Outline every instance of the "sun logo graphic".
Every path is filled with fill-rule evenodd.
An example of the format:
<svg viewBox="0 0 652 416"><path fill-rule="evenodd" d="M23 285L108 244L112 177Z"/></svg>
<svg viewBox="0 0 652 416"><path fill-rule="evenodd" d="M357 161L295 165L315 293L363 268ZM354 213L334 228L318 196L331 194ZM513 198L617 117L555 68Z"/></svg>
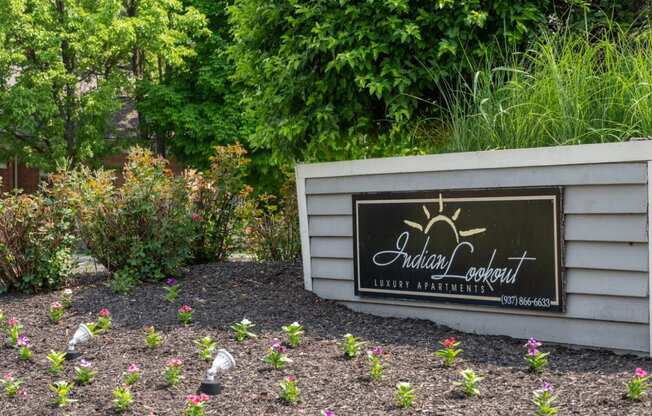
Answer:
<svg viewBox="0 0 652 416"><path fill-rule="evenodd" d="M443 222L449 225L455 237L457 243L459 243L461 237L468 237L486 232L486 228L477 228L466 230L458 230L458 229L455 223L461 214L461 208L458 208L451 217L444 214L444 204L441 192L438 198L438 215L433 217L425 204L422 206L426 219L424 226L416 221L404 220L405 224L426 234L430 233L429 232L436 223Z"/></svg>

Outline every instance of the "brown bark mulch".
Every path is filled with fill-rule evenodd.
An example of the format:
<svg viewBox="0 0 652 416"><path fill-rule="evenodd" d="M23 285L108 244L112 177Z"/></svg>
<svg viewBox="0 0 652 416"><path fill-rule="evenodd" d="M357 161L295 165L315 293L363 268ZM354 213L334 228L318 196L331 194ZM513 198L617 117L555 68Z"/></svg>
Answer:
<svg viewBox="0 0 652 416"><path fill-rule="evenodd" d="M426 321L383 318L356 313L332 302L323 300L304 290L300 267L296 265L235 262L192 267L180 280L180 298L174 304L164 301L161 284L146 284L127 297L113 294L101 275L80 279L74 287L75 299L72 307L58 325L48 321L48 305L59 298L57 293L30 295L14 294L0 296L0 307L8 317L18 317L33 344L34 356L31 362L20 362L15 349L0 348L0 372L11 372L24 381L23 394L11 400L1 393L0 415L114 415L111 392L117 386L130 363L140 363L144 376L133 388L135 403L128 415L181 415L186 395L195 392L209 365L199 359L192 341L208 335L217 340L218 347L230 350L237 361L237 368L225 376L223 393L213 398L207 406L208 415L318 415L321 409L332 409L336 415L533 415L532 392L548 380L556 389L561 415L652 415L652 396L637 404L623 399L624 385L638 366L652 371L652 361L646 358L544 344L543 350L551 352L551 364L542 377L528 374L523 358L523 341L502 337L465 334ZM75 362L67 362L64 376L50 376L45 357L50 350L64 350L68 339L80 323L92 321L103 306L113 313L113 328L80 348L98 373L92 385L75 387L71 398L79 400L69 408L59 409L52 405L53 397L47 385L61 379L73 380ZM343 359L337 344L344 333L352 333L368 342L367 346L381 345L384 349L385 375L381 382L369 381L367 360L364 355L351 361ZM281 326L296 321L302 323L307 330L302 345L288 352L293 362L283 370L274 371L261 361L274 337L282 338ZM459 338L463 343L462 361L456 369L444 368L433 354L438 341L451 336ZM458 371L468 366L486 378L480 383L481 397L468 399L461 397L453 383L459 379ZM278 400L278 382L289 373L298 377L302 400L293 408ZM161 374L165 360L179 356L184 362L184 382L175 389L166 388ZM411 382L418 395L412 410L397 409L394 399L395 384L400 381ZM229 326L244 317L253 320L258 338L239 343L233 340ZM144 328L151 325L164 334L164 344L153 352L145 349ZM182 303L194 307L194 323L185 328L177 323L176 310Z"/></svg>

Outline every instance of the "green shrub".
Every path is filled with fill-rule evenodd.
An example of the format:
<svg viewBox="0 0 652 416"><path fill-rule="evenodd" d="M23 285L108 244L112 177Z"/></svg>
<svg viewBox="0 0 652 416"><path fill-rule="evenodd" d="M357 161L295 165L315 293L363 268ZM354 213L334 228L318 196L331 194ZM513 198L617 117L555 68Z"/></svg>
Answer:
<svg viewBox="0 0 652 416"><path fill-rule="evenodd" d="M184 175L189 194L190 205L192 212L191 216L197 230L197 238L192 245L192 258L197 263L220 261L225 260L232 251L238 245L237 236L241 233L240 226L241 210L244 188L243 180L246 166L249 162L244 148L237 144L226 146L216 146L211 161L211 167L206 173L200 173L192 170L188 171Z"/></svg>
<svg viewBox="0 0 652 416"><path fill-rule="evenodd" d="M183 178L175 177L168 168L167 160L153 155L150 151L135 147L130 152L124 170L124 185L115 187L115 176L110 172L101 170L93 171L83 167L76 170L64 170L55 175L53 181L60 198L68 202L76 210L79 236L94 257L114 274L115 280L112 285L115 291L125 292L142 280L160 280L175 272L191 258L191 246L196 234L188 204L188 194Z"/></svg>
<svg viewBox="0 0 652 416"><path fill-rule="evenodd" d="M595 35L564 32L542 36L526 54L512 54L507 64L502 66L503 59L487 59L469 83L464 78L459 88L448 91L448 105L444 107L442 113L447 115L444 137L436 151L462 151L621 141L636 137L652 137L652 51L649 46L652 42L652 30L624 31L614 25L608 30Z"/></svg>
<svg viewBox="0 0 652 416"><path fill-rule="evenodd" d="M0 292L15 289L26 291L35 291L56 288L64 284L71 271L74 240L72 232L72 216L70 210L63 204L50 196L44 189L33 195L25 195L20 193L0 194Z"/></svg>
<svg viewBox="0 0 652 416"><path fill-rule="evenodd" d="M281 194L280 198L270 194L262 194L256 197L249 198L247 204L247 215L248 221L246 231L248 248L256 257L260 261L295 261L299 259L301 254L301 249L299 232L298 211L295 187L295 181L289 180L281 189Z"/></svg>

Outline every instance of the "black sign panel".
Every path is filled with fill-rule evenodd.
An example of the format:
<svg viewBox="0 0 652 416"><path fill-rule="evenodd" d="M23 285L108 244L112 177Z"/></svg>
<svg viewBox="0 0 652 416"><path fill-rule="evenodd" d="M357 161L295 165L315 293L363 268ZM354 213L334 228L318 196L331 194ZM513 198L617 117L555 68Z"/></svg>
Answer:
<svg viewBox="0 0 652 416"><path fill-rule="evenodd" d="M562 241L562 188L531 188L452 191L400 192L353 195L355 280L355 294L359 296L396 297L423 300L481 304L511 308L564 311L564 284L561 265Z"/></svg>

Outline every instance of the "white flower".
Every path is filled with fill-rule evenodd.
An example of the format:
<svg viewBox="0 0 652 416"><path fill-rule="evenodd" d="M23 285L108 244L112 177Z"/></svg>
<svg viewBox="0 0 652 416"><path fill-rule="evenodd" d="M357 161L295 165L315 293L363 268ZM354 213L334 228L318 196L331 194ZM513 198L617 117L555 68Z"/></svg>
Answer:
<svg viewBox="0 0 652 416"><path fill-rule="evenodd" d="M243 318L243 321L242 319L241 324L245 325L249 325L251 324L251 320L250 322L247 318Z"/></svg>
<svg viewBox="0 0 652 416"><path fill-rule="evenodd" d="M290 326L296 327L300 327L301 325L297 322L296 321Z"/></svg>
<svg viewBox="0 0 652 416"><path fill-rule="evenodd" d="M73 293L71 289L65 289L63 292L63 294L67 296L71 296Z"/></svg>

